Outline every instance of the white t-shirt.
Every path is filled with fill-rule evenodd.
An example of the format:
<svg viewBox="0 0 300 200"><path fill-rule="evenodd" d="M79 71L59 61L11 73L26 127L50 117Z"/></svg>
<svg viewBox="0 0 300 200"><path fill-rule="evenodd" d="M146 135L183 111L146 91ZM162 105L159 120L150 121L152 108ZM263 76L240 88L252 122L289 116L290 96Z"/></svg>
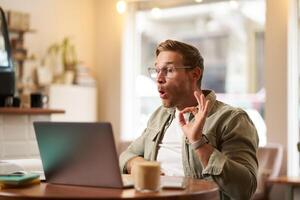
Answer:
<svg viewBox="0 0 300 200"><path fill-rule="evenodd" d="M157 161L160 162L161 166L161 170L165 175L170 176L184 176L184 173L182 159L182 142L184 135L184 134L180 126L178 118L179 111L177 110L176 109L175 117L172 121L170 125L167 129L165 133L162 141L159 145L160 149L159 147L157 158ZM186 119L186 114L185 117Z"/></svg>

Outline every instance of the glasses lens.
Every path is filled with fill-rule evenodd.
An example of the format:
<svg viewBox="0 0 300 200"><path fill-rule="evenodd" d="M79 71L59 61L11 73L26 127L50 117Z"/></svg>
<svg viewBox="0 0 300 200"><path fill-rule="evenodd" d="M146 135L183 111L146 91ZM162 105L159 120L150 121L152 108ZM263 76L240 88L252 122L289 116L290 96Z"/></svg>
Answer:
<svg viewBox="0 0 300 200"><path fill-rule="evenodd" d="M152 79L156 79L158 72L157 74L156 68L148 68L148 70L149 74Z"/></svg>
<svg viewBox="0 0 300 200"><path fill-rule="evenodd" d="M174 72L175 69L172 67L167 67L169 68L165 68L165 73L164 73L166 77L170 79L171 78L173 78Z"/></svg>

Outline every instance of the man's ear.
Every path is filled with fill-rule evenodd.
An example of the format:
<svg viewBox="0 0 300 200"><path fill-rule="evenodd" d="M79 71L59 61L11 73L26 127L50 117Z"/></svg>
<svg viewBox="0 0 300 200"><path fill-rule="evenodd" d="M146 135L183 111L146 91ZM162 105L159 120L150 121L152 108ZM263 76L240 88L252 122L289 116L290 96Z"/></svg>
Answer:
<svg viewBox="0 0 300 200"><path fill-rule="evenodd" d="M202 75L203 71L203 70L199 68L201 67L195 67L193 70L193 74L192 72L193 78L197 81L198 81Z"/></svg>

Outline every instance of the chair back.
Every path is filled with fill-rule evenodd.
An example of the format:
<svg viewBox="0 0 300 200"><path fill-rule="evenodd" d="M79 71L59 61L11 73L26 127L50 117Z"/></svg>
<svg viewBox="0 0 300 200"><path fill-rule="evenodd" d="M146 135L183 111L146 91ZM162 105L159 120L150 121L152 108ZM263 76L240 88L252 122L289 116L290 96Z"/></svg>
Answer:
<svg viewBox="0 0 300 200"><path fill-rule="evenodd" d="M259 170L263 170L260 172L262 172L269 175L269 179L270 178L278 177L279 175L282 163L283 152L283 148L282 145L278 144L268 144L268 145L261 147L258 148L257 156L259 164Z"/></svg>
<svg viewBox="0 0 300 200"><path fill-rule="evenodd" d="M268 196L270 188L266 185L266 181L270 178L274 178L279 176L280 171L282 163L283 152L283 148L282 145L278 144L267 144L266 146L260 147L258 149L257 155L259 166L257 180L258 180L257 189L254 196L254 199L268 199Z"/></svg>

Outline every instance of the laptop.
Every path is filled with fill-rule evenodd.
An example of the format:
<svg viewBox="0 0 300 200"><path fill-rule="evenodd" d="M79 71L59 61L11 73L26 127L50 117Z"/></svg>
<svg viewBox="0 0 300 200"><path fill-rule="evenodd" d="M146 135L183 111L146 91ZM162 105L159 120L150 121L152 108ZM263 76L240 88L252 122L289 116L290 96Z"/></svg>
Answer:
<svg viewBox="0 0 300 200"><path fill-rule="evenodd" d="M62 122L34 122L33 124L44 171L46 182L50 183L101 187L120 188L129 187L133 185L131 181L124 183L120 172L118 158L115 145L111 123L98 122L94 123Z"/></svg>

